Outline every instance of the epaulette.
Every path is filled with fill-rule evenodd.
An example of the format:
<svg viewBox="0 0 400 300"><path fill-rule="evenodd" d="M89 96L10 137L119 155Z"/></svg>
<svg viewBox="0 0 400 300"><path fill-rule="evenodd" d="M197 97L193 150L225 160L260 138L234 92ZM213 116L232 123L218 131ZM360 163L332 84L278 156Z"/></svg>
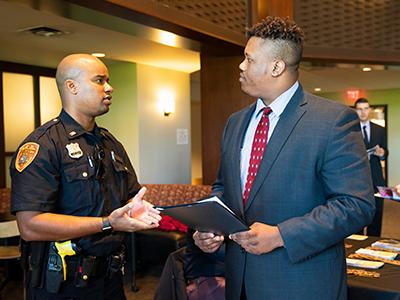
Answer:
<svg viewBox="0 0 400 300"><path fill-rule="evenodd" d="M107 129L103 127L99 127L100 132L105 131L105 132L109 132L108 129Z"/></svg>
<svg viewBox="0 0 400 300"><path fill-rule="evenodd" d="M100 127L99 126L100 133L103 137L108 139L110 140L117 141L117 140L111 132L109 132L106 128Z"/></svg>
<svg viewBox="0 0 400 300"><path fill-rule="evenodd" d="M113 136L106 128L100 127L99 128L100 134L104 137L113 138Z"/></svg>
<svg viewBox="0 0 400 300"><path fill-rule="evenodd" d="M59 123L60 123L60 118L58 117L55 118L47 122L34 130L31 135L31 138L33 138L37 139L44 135L51 127Z"/></svg>

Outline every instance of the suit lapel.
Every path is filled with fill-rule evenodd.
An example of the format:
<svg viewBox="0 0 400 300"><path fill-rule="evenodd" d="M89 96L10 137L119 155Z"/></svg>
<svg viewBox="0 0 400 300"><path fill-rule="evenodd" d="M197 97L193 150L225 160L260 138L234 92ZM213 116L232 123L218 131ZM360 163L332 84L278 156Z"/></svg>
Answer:
<svg viewBox="0 0 400 300"><path fill-rule="evenodd" d="M238 195L237 199L234 200L238 208L240 208L241 216L244 213L242 196L241 181L241 171L240 167L241 159L241 151L245 136L247 128L249 124L252 115L257 105L253 104L246 110L241 114L239 119L236 133L237 137L233 146L234 151L232 165L233 166L232 171L233 176L232 177L234 182L233 186L235 190L233 195Z"/></svg>
<svg viewBox="0 0 400 300"><path fill-rule="evenodd" d="M248 199L245 206L245 211L250 206L264 181L269 174L270 170L274 164L279 154L286 143L296 125L306 111L304 95L301 85L295 93L289 102L281 115L279 120L268 143L258 172L256 176Z"/></svg>

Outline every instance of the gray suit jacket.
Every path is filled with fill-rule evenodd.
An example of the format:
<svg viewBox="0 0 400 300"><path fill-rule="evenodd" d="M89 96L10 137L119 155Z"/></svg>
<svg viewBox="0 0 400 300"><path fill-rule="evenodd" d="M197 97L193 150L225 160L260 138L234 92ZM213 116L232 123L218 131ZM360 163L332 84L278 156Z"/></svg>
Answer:
<svg viewBox="0 0 400 300"><path fill-rule="evenodd" d="M241 146L251 116L255 108L254 104L232 115L226 125L221 146L221 161L217 179L213 186L213 193L221 197L226 204L249 225L255 222L277 225L284 241L285 247L277 249L268 254L256 255L247 253L237 244L227 239L226 250L226 298L231 300L240 298L241 288L244 284L248 300L280 299L346 299L346 269L343 239L347 236L358 231L370 222L374 214L374 201L370 170L357 116L353 110L341 104L314 96L305 92L299 87L282 114L267 145L260 167L245 207L243 207L240 177L240 156Z"/></svg>

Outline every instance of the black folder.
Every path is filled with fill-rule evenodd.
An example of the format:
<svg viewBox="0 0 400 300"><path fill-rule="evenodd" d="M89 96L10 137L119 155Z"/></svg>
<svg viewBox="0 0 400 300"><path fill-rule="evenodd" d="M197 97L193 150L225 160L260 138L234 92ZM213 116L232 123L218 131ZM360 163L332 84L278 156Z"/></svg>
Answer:
<svg viewBox="0 0 400 300"><path fill-rule="evenodd" d="M204 200L188 204L182 204L174 206L161 206L155 207L163 214L173 217L189 227L199 231L210 232L227 236L232 233L249 230L249 227L245 224L216 197L212 197Z"/></svg>

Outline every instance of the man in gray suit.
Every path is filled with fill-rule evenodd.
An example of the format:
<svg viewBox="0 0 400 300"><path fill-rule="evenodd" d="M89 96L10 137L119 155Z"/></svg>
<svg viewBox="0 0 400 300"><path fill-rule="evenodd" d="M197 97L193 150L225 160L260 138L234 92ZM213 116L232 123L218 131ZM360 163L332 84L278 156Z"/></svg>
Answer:
<svg viewBox="0 0 400 300"><path fill-rule="evenodd" d="M249 39L244 52L245 58L239 67L241 88L246 93L258 99L256 103L232 115L227 122L222 138L220 169L212 190L249 226L251 230L233 234L226 238L213 233L197 232L193 235L196 245L205 252L211 253L216 251L222 243L226 242L226 298L230 300L287 299L346 299L346 268L343 238L358 231L371 221L374 213L374 197L368 161L356 112L345 106L304 92L298 81L298 69L302 53L303 33L296 24L286 19L268 17L248 31Z"/></svg>

